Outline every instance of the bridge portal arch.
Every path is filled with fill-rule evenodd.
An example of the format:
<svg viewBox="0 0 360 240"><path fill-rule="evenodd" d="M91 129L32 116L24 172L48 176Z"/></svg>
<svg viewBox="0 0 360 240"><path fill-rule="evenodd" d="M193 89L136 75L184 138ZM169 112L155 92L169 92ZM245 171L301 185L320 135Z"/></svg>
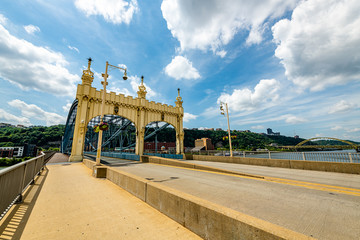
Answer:
<svg viewBox="0 0 360 240"><path fill-rule="evenodd" d="M175 106L150 101L146 99L146 88L143 83L142 78L137 97L128 96L111 92L105 94L105 105L103 115L118 115L130 120L135 125L136 133L136 141L135 154L142 155L144 150L144 142L145 128L148 123L160 121L171 124L175 128L176 134L176 154L183 154L184 145L183 144L184 138L183 121L184 111L182 105L183 101L180 95L180 91L178 88L178 95L175 102ZM89 60L87 69L83 70L82 83L77 86L76 98L78 103L74 129L70 161L81 161L83 158L83 152L85 141L85 136L87 129L87 125L89 121L100 114L101 108L103 90L98 90L92 86L94 75L90 68L91 62Z"/></svg>

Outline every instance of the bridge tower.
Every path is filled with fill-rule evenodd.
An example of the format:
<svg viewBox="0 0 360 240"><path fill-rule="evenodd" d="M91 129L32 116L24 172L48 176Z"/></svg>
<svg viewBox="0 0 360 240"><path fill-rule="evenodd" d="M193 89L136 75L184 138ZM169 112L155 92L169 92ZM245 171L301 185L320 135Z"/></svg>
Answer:
<svg viewBox="0 0 360 240"><path fill-rule="evenodd" d="M184 146L183 142L184 140L183 121L184 111L182 105L183 101L180 95L180 89L178 89L178 95L175 102L175 106L147 101L146 96L147 93L142 76L137 97L126 96L122 94L118 94L111 92L105 94L105 100L104 115L118 115L126 118L134 124L136 129L136 144L135 153L142 156L144 149L144 143L145 127L152 122L162 121L171 124L174 128L176 132L176 154L183 154ZM94 79L93 73L90 68L91 66L91 59L89 59L88 68L83 70L82 83L77 86L76 98L78 102L71 152L70 161L82 161L83 157L83 152L85 141L85 135L87 130L87 126L90 120L95 117L100 115L101 110L102 96L103 90L97 90L91 86Z"/></svg>

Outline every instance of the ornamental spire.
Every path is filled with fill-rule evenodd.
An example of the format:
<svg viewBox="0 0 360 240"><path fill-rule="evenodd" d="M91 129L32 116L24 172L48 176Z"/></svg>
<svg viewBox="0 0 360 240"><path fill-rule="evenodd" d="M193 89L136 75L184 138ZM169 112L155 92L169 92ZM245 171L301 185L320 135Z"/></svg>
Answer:
<svg viewBox="0 0 360 240"><path fill-rule="evenodd" d="M83 70L83 74L81 78L82 80L82 84L85 85L90 85L90 87L93 81L94 77L94 76L93 72L90 70L92 59L90 58L88 58L88 68L85 70Z"/></svg>
<svg viewBox="0 0 360 240"><path fill-rule="evenodd" d="M182 107L182 102L183 104L182 97L180 95L180 88L178 88L178 95L176 99L175 103L177 107Z"/></svg>
<svg viewBox="0 0 360 240"><path fill-rule="evenodd" d="M141 85L139 87L139 91L137 91L139 99L140 98L141 98L145 99L146 97L146 92L147 94L146 88L143 83L144 78L145 77L141 76Z"/></svg>

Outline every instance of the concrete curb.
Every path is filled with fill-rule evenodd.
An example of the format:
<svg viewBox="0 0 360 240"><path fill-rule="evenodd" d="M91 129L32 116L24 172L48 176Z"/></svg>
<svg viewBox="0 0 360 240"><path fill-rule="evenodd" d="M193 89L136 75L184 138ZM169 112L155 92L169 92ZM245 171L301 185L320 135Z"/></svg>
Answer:
<svg viewBox="0 0 360 240"><path fill-rule="evenodd" d="M115 168L107 167L107 179L138 197L156 209L205 239L223 240L232 239L310 239L314 239L304 235L279 226L236 211L208 201L182 192L142 178ZM92 170L95 164L92 160L83 159L83 163Z"/></svg>
<svg viewBox="0 0 360 240"><path fill-rule="evenodd" d="M323 162L311 161L295 160L273 159L250 158L236 157L213 156L197 155L193 155L191 160L206 161L217 162L232 163L252 165L287 168L294 169L313 170L318 171L333 172L355 174L360 174L360 163L352 163L330 162Z"/></svg>

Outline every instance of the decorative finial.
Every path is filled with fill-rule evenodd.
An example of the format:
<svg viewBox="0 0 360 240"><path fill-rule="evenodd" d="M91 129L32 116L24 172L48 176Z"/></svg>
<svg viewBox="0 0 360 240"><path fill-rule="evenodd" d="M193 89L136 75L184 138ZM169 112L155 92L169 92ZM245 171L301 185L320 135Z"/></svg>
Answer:
<svg viewBox="0 0 360 240"><path fill-rule="evenodd" d="M181 107L182 107L182 102L183 104L182 97L180 95L180 88L176 89L178 90L178 97L177 97L175 102L176 104L176 106Z"/></svg>
<svg viewBox="0 0 360 240"><path fill-rule="evenodd" d="M139 91L136 93L138 93L138 97L140 98L144 98L145 99L147 91L146 92L146 88L143 83L144 78L145 77L141 76L141 85L139 87Z"/></svg>
<svg viewBox="0 0 360 240"><path fill-rule="evenodd" d="M90 56L88 59L88 66L86 70L83 70L83 74L81 80L82 78L82 84L86 85L90 85L91 86L92 81L93 83L94 76L93 78L93 73L90 68L91 66L92 59Z"/></svg>
<svg viewBox="0 0 360 240"><path fill-rule="evenodd" d="M88 59L88 71L90 71L91 61L92 63L92 59L90 56Z"/></svg>

